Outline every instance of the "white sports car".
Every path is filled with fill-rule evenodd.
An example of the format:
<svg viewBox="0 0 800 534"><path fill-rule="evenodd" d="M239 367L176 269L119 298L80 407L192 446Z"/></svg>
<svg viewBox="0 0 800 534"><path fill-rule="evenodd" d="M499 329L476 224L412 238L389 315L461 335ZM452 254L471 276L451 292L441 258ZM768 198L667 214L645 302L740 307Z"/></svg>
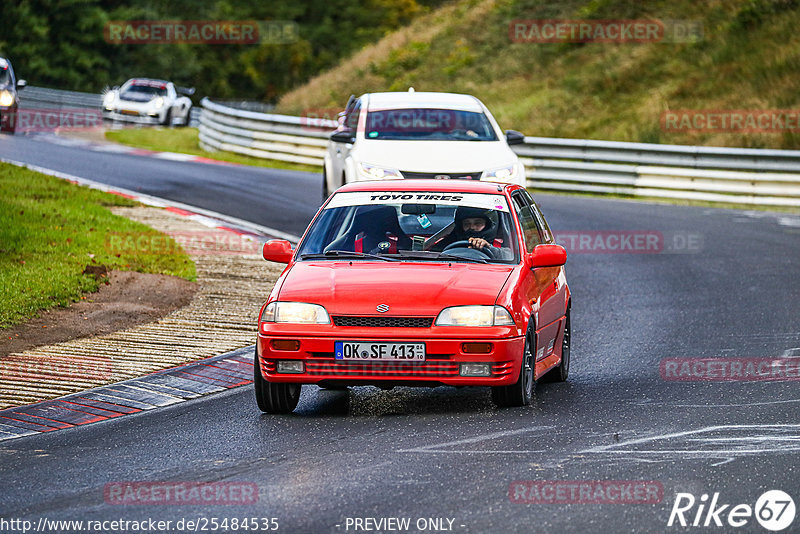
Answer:
<svg viewBox="0 0 800 534"><path fill-rule="evenodd" d="M524 143L524 134L511 130L503 132L487 108L474 95L428 92L415 92L411 89L407 92L370 93L351 98L344 112L340 113L340 126L331 136L324 159L323 199L345 183L367 180L422 178L478 180L519 184L524 187L527 181L524 167L509 145Z"/></svg>
<svg viewBox="0 0 800 534"><path fill-rule="evenodd" d="M189 125L192 103L189 97L194 93L194 89L177 87L171 82L161 80L142 78L129 79L122 87L116 87L105 93L103 100L103 118L113 120L130 121L138 123L185 126Z"/></svg>

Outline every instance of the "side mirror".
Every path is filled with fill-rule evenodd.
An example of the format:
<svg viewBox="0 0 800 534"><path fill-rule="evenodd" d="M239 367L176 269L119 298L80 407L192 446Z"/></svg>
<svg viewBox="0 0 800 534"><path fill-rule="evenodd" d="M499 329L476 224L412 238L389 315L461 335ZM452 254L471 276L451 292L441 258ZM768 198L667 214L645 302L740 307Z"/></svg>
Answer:
<svg viewBox="0 0 800 534"><path fill-rule="evenodd" d="M336 131L329 136L330 140L334 142L343 143L354 143L355 139L355 133L349 129L342 130Z"/></svg>
<svg viewBox="0 0 800 534"><path fill-rule="evenodd" d="M22 79L21 79L17 81L17 89L22 90L20 89L24 89L27 85L27 84L26 80Z"/></svg>
<svg viewBox="0 0 800 534"><path fill-rule="evenodd" d="M188 96L193 96L195 92L195 88L193 87L189 88L183 87L176 87L176 92L183 95Z"/></svg>
<svg viewBox="0 0 800 534"><path fill-rule="evenodd" d="M293 253L289 241L283 240L270 240L264 243L262 252L264 260L280 263L290 263Z"/></svg>
<svg viewBox="0 0 800 534"><path fill-rule="evenodd" d="M553 244L540 244L535 247L533 252L528 255L529 264L531 268L563 266L566 262L567 258L566 250L561 245Z"/></svg>
<svg viewBox="0 0 800 534"><path fill-rule="evenodd" d="M523 144L525 141L525 136L520 132L513 130L506 130L506 140L508 145L512 145Z"/></svg>

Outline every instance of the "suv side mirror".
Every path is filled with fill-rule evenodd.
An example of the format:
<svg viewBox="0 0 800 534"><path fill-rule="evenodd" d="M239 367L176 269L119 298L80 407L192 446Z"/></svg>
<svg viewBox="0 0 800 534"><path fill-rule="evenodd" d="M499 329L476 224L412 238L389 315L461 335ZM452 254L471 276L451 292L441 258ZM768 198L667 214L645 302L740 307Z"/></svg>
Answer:
<svg viewBox="0 0 800 534"><path fill-rule="evenodd" d="M528 263L531 268L563 266L566 262L567 258L567 252L561 245L553 244L540 244L535 247L532 253L528 254Z"/></svg>
<svg viewBox="0 0 800 534"><path fill-rule="evenodd" d="M513 130L506 130L506 140L508 145L512 145L523 144L525 141L525 136L520 132Z"/></svg>
<svg viewBox="0 0 800 534"><path fill-rule="evenodd" d="M26 80L22 79L21 79L17 81L17 89L22 90L20 89L24 89L27 85L27 84Z"/></svg>
<svg viewBox="0 0 800 534"><path fill-rule="evenodd" d="M262 253L264 260L280 263L284 263L288 264L291 260L293 253L291 249L291 244L286 240L270 240L264 243Z"/></svg>
<svg viewBox="0 0 800 534"><path fill-rule="evenodd" d="M341 143L355 143L355 134L352 130L348 129L343 130L336 131L329 136L330 140L334 142Z"/></svg>

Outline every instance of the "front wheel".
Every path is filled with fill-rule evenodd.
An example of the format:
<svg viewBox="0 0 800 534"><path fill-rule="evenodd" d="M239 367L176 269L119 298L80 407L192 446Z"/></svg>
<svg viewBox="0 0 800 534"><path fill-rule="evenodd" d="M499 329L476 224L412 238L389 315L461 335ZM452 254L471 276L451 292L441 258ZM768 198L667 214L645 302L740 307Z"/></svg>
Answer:
<svg viewBox="0 0 800 534"><path fill-rule="evenodd" d="M525 341L523 353L522 364L518 381L514 384L509 386L496 386L492 388L492 398L495 404L499 407L517 407L529 405L533 395L534 376L533 367L534 366L533 357L534 350L530 341L530 334L525 336Z"/></svg>
<svg viewBox="0 0 800 534"><path fill-rule="evenodd" d="M328 198L330 194L328 189L327 176L327 171L325 166L323 166L322 179L322 202L324 203Z"/></svg>
<svg viewBox="0 0 800 534"><path fill-rule="evenodd" d="M286 414L292 412L296 407L299 401L301 390L301 384L277 383L270 383L263 378L260 368L259 359L256 351L254 362L254 388L257 405L262 412L273 414Z"/></svg>

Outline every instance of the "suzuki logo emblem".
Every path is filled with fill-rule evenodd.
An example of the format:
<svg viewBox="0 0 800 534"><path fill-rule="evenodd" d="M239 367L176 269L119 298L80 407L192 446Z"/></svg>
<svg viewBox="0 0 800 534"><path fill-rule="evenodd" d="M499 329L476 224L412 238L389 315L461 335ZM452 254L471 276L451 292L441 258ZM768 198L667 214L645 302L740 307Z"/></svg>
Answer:
<svg viewBox="0 0 800 534"><path fill-rule="evenodd" d="M376 309L378 312L383 313L387 312L389 310L389 306L385 304L381 304L377 306Z"/></svg>

